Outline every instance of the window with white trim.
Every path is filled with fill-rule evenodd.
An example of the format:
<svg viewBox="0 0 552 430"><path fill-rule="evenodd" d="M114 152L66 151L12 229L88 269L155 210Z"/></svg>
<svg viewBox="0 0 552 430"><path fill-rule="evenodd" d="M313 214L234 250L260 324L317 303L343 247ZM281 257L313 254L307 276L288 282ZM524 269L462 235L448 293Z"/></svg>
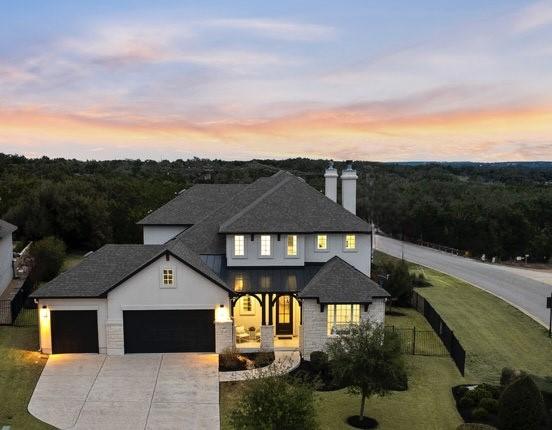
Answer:
<svg viewBox="0 0 552 430"><path fill-rule="evenodd" d="M260 238L260 255L263 256L270 256L271 254L271 236L269 235L261 235Z"/></svg>
<svg viewBox="0 0 552 430"><path fill-rule="evenodd" d="M356 235L352 234L347 234L345 237L345 249L348 250L355 250L356 248Z"/></svg>
<svg viewBox="0 0 552 430"><path fill-rule="evenodd" d="M287 235L287 256L297 256L297 235Z"/></svg>
<svg viewBox="0 0 552 430"><path fill-rule="evenodd" d="M328 246L327 235L325 234L318 234L316 240L316 249L319 250L327 250Z"/></svg>
<svg viewBox="0 0 552 430"><path fill-rule="evenodd" d="M240 315L254 315L255 313L254 305L253 302L253 298L249 295L247 295L240 298L241 307L240 305Z"/></svg>
<svg viewBox="0 0 552 430"><path fill-rule="evenodd" d="M162 269L161 278L161 286L164 288L170 288L175 287L175 276L174 272L172 268L164 268Z"/></svg>
<svg viewBox="0 0 552 430"><path fill-rule="evenodd" d="M360 304L329 304L327 308L328 335L344 334L349 332L352 326L358 324L360 321Z"/></svg>
<svg viewBox="0 0 552 430"><path fill-rule="evenodd" d="M243 235L234 235L234 256L238 257L243 256L245 256L245 236Z"/></svg>

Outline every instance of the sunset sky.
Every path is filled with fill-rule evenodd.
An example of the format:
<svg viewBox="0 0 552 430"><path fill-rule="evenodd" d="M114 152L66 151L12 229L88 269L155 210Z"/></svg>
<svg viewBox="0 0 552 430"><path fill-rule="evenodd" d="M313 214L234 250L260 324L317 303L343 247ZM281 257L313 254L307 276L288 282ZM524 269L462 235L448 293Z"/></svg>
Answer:
<svg viewBox="0 0 552 430"><path fill-rule="evenodd" d="M240 1L34 1L20 0L0 4L0 152L81 159L148 158L157 160L199 157L231 159L307 157L388 161L409 160L470 160L477 161L552 160L552 1L531 2L503 0L425 1Z"/></svg>

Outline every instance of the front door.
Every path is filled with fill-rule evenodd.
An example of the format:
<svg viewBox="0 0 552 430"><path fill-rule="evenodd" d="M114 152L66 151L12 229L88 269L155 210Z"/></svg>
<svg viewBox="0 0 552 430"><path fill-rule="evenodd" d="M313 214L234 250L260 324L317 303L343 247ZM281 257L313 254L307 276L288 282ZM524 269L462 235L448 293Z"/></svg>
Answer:
<svg viewBox="0 0 552 430"><path fill-rule="evenodd" d="M292 296L280 296L276 303L276 335L293 335L293 323L292 300Z"/></svg>

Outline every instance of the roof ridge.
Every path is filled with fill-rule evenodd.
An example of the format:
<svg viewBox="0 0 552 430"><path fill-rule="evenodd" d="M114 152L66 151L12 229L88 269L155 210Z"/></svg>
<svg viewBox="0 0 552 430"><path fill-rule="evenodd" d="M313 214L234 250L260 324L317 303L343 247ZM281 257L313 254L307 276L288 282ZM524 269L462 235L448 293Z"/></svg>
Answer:
<svg viewBox="0 0 552 430"><path fill-rule="evenodd" d="M281 170L273 176L277 175L281 172L290 174L285 179L279 182L256 199L240 211L235 214L230 218L220 225L219 230L234 222L257 205L264 199L272 194L285 184L292 180L295 176L285 171Z"/></svg>

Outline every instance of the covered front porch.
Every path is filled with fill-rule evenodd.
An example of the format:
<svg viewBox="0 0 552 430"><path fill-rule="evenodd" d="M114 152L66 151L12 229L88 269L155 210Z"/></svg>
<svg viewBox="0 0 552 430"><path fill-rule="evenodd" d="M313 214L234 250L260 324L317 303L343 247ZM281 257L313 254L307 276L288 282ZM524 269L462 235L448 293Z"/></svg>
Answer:
<svg viewBox="0 0 552 430"><path fill-rule="evenodd" d="M301 303L295 293L261 293L249 294L238 294L232 298L231 309L231 314L233 322L234 342L236 349L245 352L253 352L261 350L299 350L302 319L301 312Z"/></svg>

